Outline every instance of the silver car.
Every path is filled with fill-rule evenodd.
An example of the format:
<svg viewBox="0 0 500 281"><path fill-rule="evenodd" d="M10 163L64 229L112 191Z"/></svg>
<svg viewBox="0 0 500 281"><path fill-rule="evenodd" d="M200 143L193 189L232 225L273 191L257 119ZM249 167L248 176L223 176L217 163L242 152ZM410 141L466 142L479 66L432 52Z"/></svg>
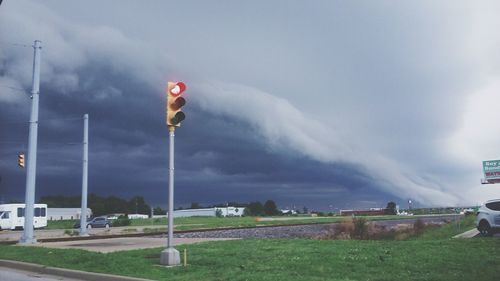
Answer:
<svg viewBox="0 0 500 281"><path fill-rule="evenodd" d="M490 236L497 232L500 232L500 199L496 199L494 200L490 200L488 201L478 209L476 220L476 226L482 236Z"/></svg>

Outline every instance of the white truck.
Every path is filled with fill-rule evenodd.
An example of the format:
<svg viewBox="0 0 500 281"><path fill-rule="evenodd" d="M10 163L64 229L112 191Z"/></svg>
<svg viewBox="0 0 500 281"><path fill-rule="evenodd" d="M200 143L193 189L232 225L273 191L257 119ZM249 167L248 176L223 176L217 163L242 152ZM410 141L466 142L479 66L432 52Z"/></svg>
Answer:
<svg viewBox="0 0 500 281"><path fill-rule="evenodd" d="M25 220L24 216L25 210L25 204L0 204L0 230L4 230L8 229L12 230L17 229L23 229ZM43 228L47 226L47 204L34 204L34 215L33 220L34 228Z"/></svg>

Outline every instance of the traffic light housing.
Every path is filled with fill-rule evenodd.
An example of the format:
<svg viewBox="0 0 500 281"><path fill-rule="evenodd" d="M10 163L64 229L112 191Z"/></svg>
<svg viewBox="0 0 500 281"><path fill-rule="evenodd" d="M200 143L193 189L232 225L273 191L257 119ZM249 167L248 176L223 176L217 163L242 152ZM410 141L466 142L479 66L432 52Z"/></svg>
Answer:
<svg viewBox="0 0 500 281"><path fill-rule="evenodd" d="M19 153L18 156L18 166L22 168L26 167L25 166L25 154L23 153Z"/></svg>
<svg viewBox="0 0 500 281"><path fill-rule="evenodd" d="M166 123L169 127L173 126L174 127L180 127L180 123L185 119L185 114L181 110L182 106L186 105L186 100L182 96L182 95L186 88L186 85L182 82L167 82L167 89L166 93L167 97L166 112Z"/></svg>

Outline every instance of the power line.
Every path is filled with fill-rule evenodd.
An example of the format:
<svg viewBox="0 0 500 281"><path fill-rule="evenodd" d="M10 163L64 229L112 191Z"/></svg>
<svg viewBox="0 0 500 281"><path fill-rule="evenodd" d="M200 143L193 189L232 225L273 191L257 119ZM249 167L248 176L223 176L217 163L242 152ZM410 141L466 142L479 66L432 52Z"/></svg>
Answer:
<svg viewBox="0 0 500 281"><path fill-rule="evenodd" d="M0 85L0 87L8 88L19 91L26 93L27 92L29 92L25 89L19 88L10 86Z"/></svg>
<svg viewBox="0 0 500 281"><path fill-rule="evenodd" d="M46 121L63 120L83 120L83 117L70 117L68 118L59 118L45 119L39 120L39 122L41 121L45 122Z"/></svg>
<svg viewBox="0 0 500 281"><path fill-rule="evenodd" d="M81 145L84 143L80 142L41 142L37 145ZM26 144L26 141L0 141L0 144Z"/></svg>
<svg viewBox="0 0 500 281"><path fill-rule="evenodd" d="M31 45L27 44L18 43L12 42L0 41L0 44L5 45L9 45L19 47L32 47Z"/></svg>
<svg viewBox="0 0 500 281"><path fill-rule="evenodd" d="M42 122L53 121L57 121L64 120L62 121L73 120L83 120L83 118L81 117L73 117L69 118L54 118L48 119L38 120L38 123ZM8 121L0 122L0 125L5 124L11 124L26 123L30 123L30 121L16 121L10 120Z"/></svg>

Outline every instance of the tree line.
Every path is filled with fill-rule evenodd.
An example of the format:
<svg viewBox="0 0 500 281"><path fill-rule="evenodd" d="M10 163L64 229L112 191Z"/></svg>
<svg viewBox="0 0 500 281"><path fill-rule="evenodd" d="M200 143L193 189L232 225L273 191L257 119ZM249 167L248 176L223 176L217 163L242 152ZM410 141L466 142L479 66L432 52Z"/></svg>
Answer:
<svg viewBox="0 0 500 281"><path fill-rule="evenodd" d="M94 216L98 216L117 213L123 213L130 214L134 213L145 214L150 214L152 208L147 204L142 196L135 196L128 200L127 200L113 196L106 197L102 197L92 193L88 195L87 205L92 211ZM41 198L40 202L46 203L49 208L73 208L81 206L81 196L46 196Z"/></svg>
<svg viewBox="0 0 500 281"><path fill-rule="evenodd" d="M196 202L191 203L190 209L208 208L212 208L216 207L219 208L223 208L227 206L238 207L245 207L244 216L269 216L280 215L281 211L277 207L276 203L272 200L268 200L263 204L259 201L252 202L248 203L230 202L221 204L216 204L207 206L203 206ZM178 209L183 209L182 207Z"/></svg>
<svg viewBox="0 0 500 281"><path fill-rule="evenodd" d="M92 193L88 197L87 205L92 211L94 216L98 216L117 213L121 213L130 214L134 213L145 214L150 214L152 208L145 201L142 196L135 196L128 200L114 196L103 197ZM211 208L216 207L222 208L227 206L238 207L245 207L244 216L269 216L280 215L281 211L277 207L276 203L272 200L268 200L263 204L258 201L247 203L232 202L203 206L199 203L193 202L190 207L185 209ZM41 198L40 202L47 204L49 208L75 208L81 206L81 196L46 196ZM157 207L152 210L155 215L165 215L167 210ZM184 209L183 207L179 207L178 210Z"/></svg>

